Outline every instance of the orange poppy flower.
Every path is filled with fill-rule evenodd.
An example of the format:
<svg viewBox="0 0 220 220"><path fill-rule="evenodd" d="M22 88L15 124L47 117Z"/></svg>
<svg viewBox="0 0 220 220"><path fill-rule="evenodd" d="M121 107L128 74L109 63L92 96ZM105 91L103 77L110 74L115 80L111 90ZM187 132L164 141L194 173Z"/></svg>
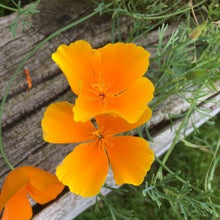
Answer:
<svg viewBox="0 0 220 220"><path fill-rule="evenodd" d="M153 152L149 147L147 141L140 137L126 136L116 136L116 134L131 130L144 123L151 117L151 110L147 107L144 113L136 123L132 124L117 116L107 115L100 115L95 117L96 125L95 127L91 121L84 122L77 122L73 121L73 105L67 102L59 102L50 105L47 109L42 120L43 136L45 141L53 143L70 143L85 142L77 146L63 161L57 168L56 173L59 180L69 187L71 192L84 196L93 196L100 192L101 188L105 181L108 171L109 163L110 163L116 183L119 185L126 183L136 185L141 184L147 172L150 168L154 158Z"/></svg>
<svg viewBox="0 0 220 220"><path fill-rule="evenodd" d="M110 44L98 49L93 49L90 44L85 41L80 40L70 44L69 46L65 45L60 45L56 52L52 54L52 58L64 73L69 83L72 90L78 97L73 108L74 114L74 120L83 122L87 121L97 115L106 113L111 114L115 114L121 117L130 123L135 123L143 113L146 108L147 103L153 98L154 87L150 80L143 76L148 68L149 64L149 58L150 54L143 48L132 43L120 43Z"/></svg>
<svg viewBox="0 0 220 220"><path fill-rule="evenodd" d="M56 198L59 193L63 190L64 186L61 182L59 182L56 176L52 174L38 168L30 166L25 166L14 169L10 172L6 178L5 182L4 182L0 196L0 211L5 207L3 215L2 220L16 220L20 219L25 220L31 219L32 213L31 205L29 204L28 195L33 198L36 202L40 204L44 204Z"/></svg>

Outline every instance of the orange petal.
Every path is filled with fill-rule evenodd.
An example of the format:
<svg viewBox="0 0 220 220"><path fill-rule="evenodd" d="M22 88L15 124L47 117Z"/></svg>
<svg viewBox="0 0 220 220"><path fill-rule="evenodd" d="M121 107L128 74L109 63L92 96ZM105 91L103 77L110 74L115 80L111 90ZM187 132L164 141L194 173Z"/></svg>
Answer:
<svg viewBox="0 0 220 220"><path fill-rule="evenodd" d="M29 178L29 183L27 186L27 191L28 193L37 203L44 204L56 198L62 191L64 187L64 185L60 182L59 181L56 176L50 173L38 168L29 166L25 166L20 168Z"/></svg>
<svg viewBox="0 0 220 220"><path fill-rule="evenodd" d="M20 169L21 168L16 168L10 172L6 178L4 183L2 189L0 196L0 213L2 209L5 206L9 199L13 197L21 188L25 187L28 183L29 179Z"/></svg>
<svg viewBox="0 0 220 220"><path fill-rule="evenodd" d="M78 145L74 150L74 151L67 155L67 156L59 166L57 167L56 174L59 180L69 187L71 192L86 197L90 197L95 195L100 192L101 188L105 181L107 175L108 169L108 160L105 152L102 147L98 145L98 142L94 142L88 143Z"/></svg>
<svg viewBox="0 0 220 220"><path fill-rule="evenodd" d="M137 122L137 121L145 111L147 103L153 98L154 87L150 80L149 81L146 77L142 77L137 80L134 84L118 96L112 98L112 102L111 106L112 110L116 112L116 114L123 118L127 121L132 124Z"/></svg>
<svg viewBox="0 0 220 220"><path fill-rule="evenodd" d="M114 178L117 184L120 185L125 183L129 184L138 185L142 183L147 172L149 170L154 159L154 155L153 151L149 147L147 141L142 138L138 137L128 136L120 136L111 138L113 145L107 148L106 147L110 162L113 172Z"/></svg>
<svg viewBox="0 0 220 220"><path fill-rule="evenodd" d="M81 83L92 83L93 81L97 82L97 78L101 77L100 76L101 66L101 58L99 52L91 47L91 46L88 42L81 40L75 42L70 44L69 46L65 45L60 45L55 53L52 54L52 58L58 65L65 75L71 87L72 91L76 94L78 94L80 89Z"/></svg>
<svg viewBox="0 0 220 220"><path fill-rule="evenodd" d="M147 70L149 65L149 61L150 53L143 48L132 43L116 43L114 44L108 44L102 48L98 49L101 55L102 60L102 64L103 80L105 84L109 84L111 87L111 89L119 92L127 88L132 84L139 78L144 75Z"/></svg>
<svg viewBox="0 0 220 220"><path fill-rule="evenodd" d="M12 197L9 200L6 205L5 208L3 215L2 220L27 220L31 219L32 215L32 210L24 187L23 189L21 189Z"/></svg>
<svg viewBox="0 0 220 220"><path fill-rule="evenodd" d="M137 122L133 124L128 123L127 121L115 115L99 115L95 117L96 123L97 121L98 129L100 130L106 135L111 134L111 135L120 133L124 132L129 131L145 123L151 118L152 112L150 108L148 107L147 106L144 112Z"/></svg>
<svg viewBox="0 0 220 220"><path fill-rule="evenodd" d="M83 123L79 122L75 122L73 119L73 105L67 102L59 102L52 104L49 106L44 114L44 117L42 121L43 137L45 141L53 143L69 143L80 142L85 141L91 139L91 134L94 130L95 129L91 122L90 121Z"/></svg>

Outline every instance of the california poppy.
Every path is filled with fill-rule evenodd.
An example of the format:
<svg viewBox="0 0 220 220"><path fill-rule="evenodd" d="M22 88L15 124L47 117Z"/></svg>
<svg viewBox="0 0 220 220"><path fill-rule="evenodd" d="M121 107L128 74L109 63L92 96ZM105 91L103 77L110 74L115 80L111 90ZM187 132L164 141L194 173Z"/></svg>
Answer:
<svg viewBox="0 0 220 220"><path fill-rule="evenodd" d="M117 134L134 129L147 121L151 116L151 110L147 107L142 115L136 123L130 124L125 120L117 116L107 115L99 115L95 117L95 126L91 121L83 122L74 122L73 105L67 102L57 102L49 106L44 114L44 117L42 121L43 135L45 141L53 143L70 143L85 142L78 145L63 161L57 168L56 173L59 180L69 187L71 192L84 196L93 196L100 192L100 190L105 181L110 163L116 183L119 185L126 183L136 185L141 184L147 172L150 168L154 158L153 152L149 147L147 141L140 137L126 136L116 136Z"/></svg>
<svg viewBox="0 0 220 220"><path fill-rule="evenodd" d="M69 46L65 45L60 45L55 53L52 54L52 58L62 70L68 81L73 92L78 96L73 107L74 115L74 120L83 122L87 121L97 115L103 114L105 113L118 115L130 123L135 123L143 113L146 108L147 103L152 99L153 95L154 87L150 80L143 76L147 70L149 65L149 60L150 54L143 48L132 43L120 43L110 44L98 49L93 49L90 44L85 41L80 40L70 44Z"/></svg>
<svg viewBox="0 0 220 220"><path fill-rule="evenodd" d="M52 174L38 168L30 166L25 166L14 169L10 172L6 178L5 182L4 182L0 196L0 211L5 207L3 215L2 220L27 220L32 218L32 211L30 203L29 205L28 195L39 204L44 204L56 198L59 193L63 190L64 186L61 182L59 182L56 176Z"/></svg>

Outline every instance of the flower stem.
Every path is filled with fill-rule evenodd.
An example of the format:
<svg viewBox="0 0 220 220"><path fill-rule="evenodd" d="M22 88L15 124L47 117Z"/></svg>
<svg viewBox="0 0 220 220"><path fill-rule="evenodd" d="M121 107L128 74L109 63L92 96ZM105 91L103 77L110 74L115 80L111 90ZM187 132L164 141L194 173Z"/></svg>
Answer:
<svg viewBox="0 0 220 220"><path fill-rule="evenodd" d="M187 183L192 189L200 193L204 192L204 191L194 186L189 183L187 182L189 181L184 180L184 179L177 175L178 176L175 176L176 179L185 184ZM168 173L173 174L175 173L170 169L157 157L155 157L156 160Z"/></svg>
<svg viewBox="0 0 220 220"><path fill-rule="evenodd" d="M186 114L177 131L176 130L176 134L171 145L169 149L165 155L162 161L162 163L164 166L160 166L156 174L156 177L160 179L162 178L162 171L164 167L166 162L168 159L174 148L178 141L180 134L182 131L184 127L184 126L188 119L191 114L194 107L194 106L192 103Z"/></svg>
<svg viewBox="0 0 220 220"><path fill-rule="evenodd" d="M2 4L0 4L0 7L5 9L8 10L15 12L17 12L17 9L15 8L10 7Z"/></svg>

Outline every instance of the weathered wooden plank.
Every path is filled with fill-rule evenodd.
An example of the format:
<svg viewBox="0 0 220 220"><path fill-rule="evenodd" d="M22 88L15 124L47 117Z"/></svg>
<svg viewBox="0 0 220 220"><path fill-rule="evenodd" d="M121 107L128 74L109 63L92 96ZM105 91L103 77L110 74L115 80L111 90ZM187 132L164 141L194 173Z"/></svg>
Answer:
<svg viewBox="0 0 220 220"><path fill-rule="evenodd" d="M184 99L179 96L175 95L172 95L169 97L156 108L153 113L152 120L151 119L148 123L149 128L152 128L157 125L165 121L169 121L170 117L186 112L189 107L190 107L190 103L189 103ZM203 91L207 93L207 95L198 100L197 105L199 106L204 100L208 100L211 97L216 94L220 91L220 81L218 81L214 84L217 90L209 90L207 89ZM186 93L185 96L185 98L190 98L191 96L191 94L190 93Z"/></svg>
<svg viewBox="0 0 220 220"><path fill-rule="evenodd" d="M43 82L37 86L29 90L30 91L20 93L14 97L8 100L8 101L5 106L5 110L2 117L2 126L3 128L19 120L38 109L57 97L61 94L68 90L69 90L69 86L63 74L60 74L48 80ZM74 94L72 97L74 98Z"/></svg>

